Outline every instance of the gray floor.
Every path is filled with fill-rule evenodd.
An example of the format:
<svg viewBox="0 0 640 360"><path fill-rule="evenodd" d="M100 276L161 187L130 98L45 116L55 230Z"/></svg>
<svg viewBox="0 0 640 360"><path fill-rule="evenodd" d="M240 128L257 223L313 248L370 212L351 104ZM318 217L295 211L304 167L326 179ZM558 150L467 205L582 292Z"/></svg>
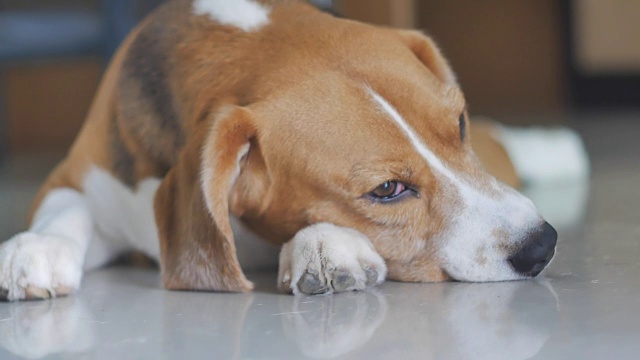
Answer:
<svg viewBox="0 0 640 360"><path fill-rule="evenodd" d="M482 284L407 284L388 282L374 291L315 297L296 297L276 294L274 273L248 274L257 284L257 290L247 294L226 294L170 292L161 290L157 271L117 267L86 274L80 294L52 301L0 304L0 358L25 357L97 358L106 359L178 358L185 359L207 358L280 359L318 358L395 359L599 359L640 358L640 116L636 114L617 115L594 113L576 123L592 155L592 180L590 184L573 184L530 190L530 194L558 229L560 234L557 257L542 277L534 281ZM0 176L0 237L5 238L22 226L21 220L36 186L56 156L27 158L4 164Z"/></svg>

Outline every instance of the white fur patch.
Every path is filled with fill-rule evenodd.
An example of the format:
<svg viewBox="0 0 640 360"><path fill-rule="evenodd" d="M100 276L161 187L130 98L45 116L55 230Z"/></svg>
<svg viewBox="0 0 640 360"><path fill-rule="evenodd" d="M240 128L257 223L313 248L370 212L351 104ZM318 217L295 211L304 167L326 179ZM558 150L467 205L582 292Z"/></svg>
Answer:
<svg viewBox="0 0 640 360"><path fill-rule="evenodd" d="M375 284L381 284L386 277L387 269L384 261L376 251L368 238L358 231L326 223L319 223L300 230L291 241L285 244L281 250L278 283L281 290L291 290L295 294L300 294L301 292L297 285L301 277L308 271L315 273L328 284L332 281L333 276L332 272L337 269L347 270L355 280L355 284L345 290L361 290L366 287L367 277L364 268L369 267L375 269L377 276ZM328 293L334 292L330 286Z"/></svg>
<svg viewBox="0 0 640 360"><path fill-rule="evenodd" d="M420 138L416 131L409 125L392 105L368 86L368 93L379 106L393 121L408 139L415 150L429 165L443 183L442 189L445 196L457 196L463 201L462 206L454 208L452 204L447 215L448 229L435 240L442 242L441 254L444 270L457 280L474 281L497 281L523 278L511 268L507 261L508 254L504 254L498 243L505 240L514 243L522 241L527 232L542 224L542 220L531 201L516 191L491 178L489 185L495 194L492 195L474 184L474 178L465 179L462 174L456 173L447 167L444 163ZM501 230L507 230L507 239L498 239L495 232Z"/></svg>
<svg viewBox="0 0 640 360"><path fill-rule="evenodd" d="M430 165L435 170L447 177L452 181L458 184L460 181L442 162L422 141L418 136L416 132L403 118L394 107L381 96L370 88L367 88L370 94L379 105L390 117L409 139L412 145L416 150Z"/></svg>
<svg viewBox="0 0 640 360"><path fill-rule="evenodd" d="M49 193L36 213L33 225L28 232L18 234L0 246L0 288L8 292L7 296L10 301L24 299L36 290L38 296L55 296L58 291L68 292L79 287L82 275L82 270L85 252L93 234L93 224L91 215L83 195L72 189L56 189Z"/></svg>
<svg viewBox="0 0 640 360"><path fill-rule="evenodd" d="M95 219L96 230L100 237L113 247L128 250L134 249L142 252L156 260L159 260L159 238L155 222L153 206L154 196L161 182L159 179L151 178L139 182L134 192L120 181L104 170L94 167L86 175L84 183L84 190L88 205Z"/></svg>
<svg viewBox="0 0 640 360"><path fill-rule="evenodd" d="M193 10L196 15L204 15L208 16L213 20L225 25L233 26L241 29L246 32L255 31L269 23L270 8L255 1L251 0L194 0L193 5Z"/></svg>

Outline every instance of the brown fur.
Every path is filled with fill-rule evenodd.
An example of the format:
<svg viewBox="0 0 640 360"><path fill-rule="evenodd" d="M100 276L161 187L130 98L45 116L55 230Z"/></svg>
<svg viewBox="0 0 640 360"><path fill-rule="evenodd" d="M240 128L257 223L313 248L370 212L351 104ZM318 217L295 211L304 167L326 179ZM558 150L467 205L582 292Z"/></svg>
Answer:
<svg viewBox="0 0 640 360"><path fill-rule="evenodd" d="M205 16L192 16L189 1L177 0L162 6L130 35L113 58L84 127L65 161L52 173L35 201L36 208L46 193L55 187L71 187L82 191L83 176L91 165L106 169L123 182L133 187L146 176L164 178L155 199L155 214L160 235L163 278L166 288L235 291L252 289L238 263L228 217L230 211L271 242L281 244L307 225L322 221L353 228L367 234L388 264L390 278L408 281L441 281L448 278L433 257L438 244L428 241L445 227L445 209L456 204L456 198L444 203L438 201L442 189L423 160L408 146L405 138L387 118L377 110L363 90L365 83L394 104L438 155L445 157L454 169L464 169L482 183L486 178L471 152L470 141L460 141L458 119L466 104L448 65L430 39L416 32L380 28L332 17L296 0L274 3L269 24L257 32L248 32L215 23ZM389 206L372 204L361 196L390 178L405 181L421 189L421 198ZM200 183L202 164L215 168L216 184L209 184L215 207L208 210ZM240 165L236 163L238 148L249 142L250 152ZM237 181L233 176L239 165L241 171Z"/></svg>

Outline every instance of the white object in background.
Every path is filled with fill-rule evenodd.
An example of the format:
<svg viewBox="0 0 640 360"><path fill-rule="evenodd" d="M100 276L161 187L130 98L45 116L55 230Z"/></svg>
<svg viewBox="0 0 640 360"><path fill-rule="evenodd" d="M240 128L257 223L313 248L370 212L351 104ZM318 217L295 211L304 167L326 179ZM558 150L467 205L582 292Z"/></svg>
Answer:
<svg viewBox="0 0 640 360"><path fill-rule="evenodd" d="M533 201L540 212L547 220L559 229L577 224L583 218L589 196L590 161L584 144L579 134L570 128L558 127L547 128L539 127L514 127L497 124L493 135L505 148L523 185L522 192Z"/></svg>
<svg viewBox="0 0 640 360"><path fill-rule="evenodd" d="M505 148L524 186L534 184L588 181L590 171L589 158L581 138L575 131L567 128L513 127L496 124L495 137Z"/></svg>

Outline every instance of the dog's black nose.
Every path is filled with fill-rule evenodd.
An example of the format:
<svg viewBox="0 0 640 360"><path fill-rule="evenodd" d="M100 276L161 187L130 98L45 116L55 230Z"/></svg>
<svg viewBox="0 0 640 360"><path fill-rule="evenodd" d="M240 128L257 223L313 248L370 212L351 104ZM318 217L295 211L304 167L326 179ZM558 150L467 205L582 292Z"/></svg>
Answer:
<svg viewBox="0 0 640 360"><path fill-rule="evenodd" d="M557 241L557 232L550 224L545 222L539 231L529 236L524 245L517 253L508 259L513 268L519 273L528 276L534 277L538 275L550 261L554 255Z"/></svg>

